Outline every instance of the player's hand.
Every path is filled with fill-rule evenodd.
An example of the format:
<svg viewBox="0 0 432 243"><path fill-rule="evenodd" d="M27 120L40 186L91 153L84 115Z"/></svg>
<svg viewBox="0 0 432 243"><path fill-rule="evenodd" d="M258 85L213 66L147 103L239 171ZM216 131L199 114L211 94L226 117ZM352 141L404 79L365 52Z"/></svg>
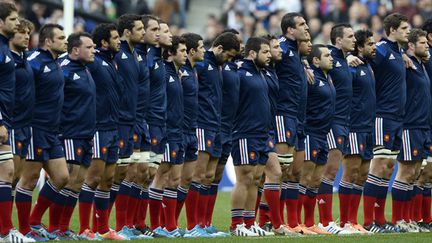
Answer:
<svg viewBox="0 0 432 243"><path fill-rule="evenodd" d="M314 84L314 74L312 69L306 69L305 71L306 73L308 85L309 84L311 85Z"/></svg>
<svg viewBox="0 0 432 243"><path fill-rule="evenodd" d="M414 67L414 63L413 62L408 56L406 53L403 53L402 56L406 68L412 68Z"/></svg>
<svg viewBox="0 0 432 243"><path fill-rule="evenodd" d="M346 59L349 66L354 67L356 67L362 64L364 64L362 60L359 58L353 55L348 55Z"/></svg>
<svg viewBox="0 0 432 243"><path fill-rule="evenodd" d="M8 132L5 126L0 126L0 143L5 143L8 139Z"/></svg>

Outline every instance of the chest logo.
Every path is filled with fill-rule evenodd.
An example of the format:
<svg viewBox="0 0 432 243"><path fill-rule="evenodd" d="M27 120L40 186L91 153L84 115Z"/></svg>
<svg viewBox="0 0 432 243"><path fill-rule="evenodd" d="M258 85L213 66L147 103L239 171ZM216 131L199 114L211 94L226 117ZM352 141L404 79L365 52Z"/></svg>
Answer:
<svg viewBox="0 0 432 243"><path fill-rule="evenodd" d="M289 55L290 57L294 56L294 54L291 49Z"/></svg>
<svg viewBox="0 0 432 243"><path fill-rule="evenodd" d="M390 54L389 59L390 60L395 60L395 56L392 54Z"/></svg>
<svg viewBox="0 0 432 243"><path fill-rule="evenodd" d="M124 53L122 53L121 59L127 59L128 58L126 54Z"/></svg>
<svg viewBox="0 0 432 243"><path fill-rule="evenodd" d="M10 56L6 56L5 63L9 63L11 60L12 59L8 57Z"/></svg>
<svg viewBox="0 0 432 243"><path fill-rule="evenodd" d="M253 76L251 73L247 72L246 71L246 76Z"/></svg>
<svg viewBox="0 0 432 243"><path fill-rule="evenodd" d="M360 76L365 76L367 74L362 70L361 69Z"/></svg>
<svg viewBox="0 0 432 243"><path fill-rule="evenodd" d="M51 71L51 69L47 66L45 66L43 72L43 73L47 73Z"/></svg>
<svg viewBox="0 0 432 243"><path fill-rule="evenodd" d="M338 60L335 65L337 67L341 67L342 66Z"/></svg>
<svg viewBox="0 0 432 243"><path fill-rule="evenodd" d="M208 71L212 71L213 69L213 68L210 64L208 67Z"/></svg>
<svg viewBox="0 0 432 243"><path fill-rule="evenodd" d="M78 74L74 73L73 78L73 80L77 80L81 78L80 77Z"/></svg>

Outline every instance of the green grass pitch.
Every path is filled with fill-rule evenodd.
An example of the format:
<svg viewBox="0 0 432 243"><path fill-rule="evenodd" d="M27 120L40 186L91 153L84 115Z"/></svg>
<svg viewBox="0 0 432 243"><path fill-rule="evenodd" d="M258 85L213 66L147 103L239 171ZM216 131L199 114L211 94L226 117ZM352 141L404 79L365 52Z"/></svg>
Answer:
<svg viewBox="0 0 432 243"><path fill-rule="evenodd" d="M348 243L353 242L357 243L362 242L375 242L373 243L389 242L394 243L399 242L404 243L425 242L432 243L432 233L411 233L409 234L392 234L344 236L322 236L290 237L277 236L273 237L251 238L234 237L224 238L217 238L205 239L201 238L197 239L155 239L150 241L171 243L176 242L219 242L227 243L232 242L236 243L252 241L253 242L306 242L315 243L318 241L321 243L326 242L339 243ZM213 223L218 229L227 231L230 223L230 193L226 192L219 192L214 212ZM77 231L79 227L78 210L77 206L71 221L71 229ZM335 220L338 220L339 204L337 194L334 194L333 207L333 215ZM389 194L386 206L386 218L387 220L391 219L391 197ZM183 228L186 226L186 220L183 209L182 215L179 220L179 226ZM359 219L359 223L363 223L363 218L362 205L360 205ZM111 227L115 227L115 220L113 214L110 220ZM14 225L18 226L16 211L14 211ZM318 209L316 208L315 222L318 223ZM44 222L48 224L48 214L47 212L44 218Z"/></svg>

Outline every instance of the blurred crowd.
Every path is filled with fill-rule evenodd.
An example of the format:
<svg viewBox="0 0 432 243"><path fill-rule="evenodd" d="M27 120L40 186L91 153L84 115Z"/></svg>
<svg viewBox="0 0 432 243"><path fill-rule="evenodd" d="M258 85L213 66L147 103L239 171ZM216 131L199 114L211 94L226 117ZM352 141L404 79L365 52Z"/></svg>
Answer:
<svg viewBox="0 0 432 243"><path fill-rule="evenodd" d="M244 39L254 36L268 33L277 35L281 34L280 25L282 16L288 12L301 12L308 22L314 43L330 43L330 31L333 24L343 22L350 23L355 29L368 28L372 30L377 41L383 36L382 19L391 12L399 12L409 17L412 27L419 27L428 17L432 16L432 0L222 0L221 10L215 10L215 14L209 15L203 25L202 33L209 44L224 28L234 28L240 31ZM87 18L76 16L74 25L75 31L91 31L100 19L108 21L113 21L123 13L131 13L144 14L151 13L158 16L172 27L173 34L181 34L187 31L186 16L189 8L190 0L75 0L75 9L100 18L98 19ZM37 30L43 23L57 23L62 24L63 13L61 9L57 9L51 5L29 0L14 0L20 10L21 14L33 22ZM49 0L56 3L61 4L63 0ZM34 41L37 41L37 36L33 36Z"/></svg>

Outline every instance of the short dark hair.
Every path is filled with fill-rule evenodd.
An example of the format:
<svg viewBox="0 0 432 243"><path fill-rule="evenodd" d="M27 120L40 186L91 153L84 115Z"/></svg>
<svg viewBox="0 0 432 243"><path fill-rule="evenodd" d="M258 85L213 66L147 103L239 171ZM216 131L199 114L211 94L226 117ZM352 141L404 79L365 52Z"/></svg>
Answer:
<svg viewBox="0 0 432 243"><path fill-rule="evenodd" d="M330 35L331 42L334 46L336 43L336 38L343 38L344 33L344 29L348 28L352 28L353 27L349 24L345 23L341 23L337 24L332 27Z"/></svg>
<svg viewBox="0 0 432 243"><path fill-rule="evenodd" d="M432 17L428 19L424 22L424 23L422 27L422 31L423 30L427 32L427 34L431 34L432 32Z"/></svg>
<svg viewBox="0 0 432 243"><path fill-rule="evenodd" d="M62 25L49 23L42 26L39 31L39 40L38 44L40 48L41 47L44 45L46 39L51 39L51 41L54 37L54 30L57 29L63 30L64 28L61 26Z"/></svg>
<svg viewBox="0 0 432 243"><path fill-rule="evenodd" d="M250 51L254 51L258 53L261 48L261 45L264 44L270 45L268 40L264 38L260 37L252 37L248 39L245 46L245 50L246 56L248 56Z"/></svg>
<svg viewBox="0 0 432 243"><path fill-rule="evenodd" d="M108 42L111 37L111 31L117 30L117 28L115 24L113 23L104 23L97 25L95 28L92 32L92 39L96 46L96 47L100 48L102 45L102 40L104 40Z"/></svg>
<svg viewBox="0 0 432 243"><path fill-rule="evenodd" d="M405 16L399 13L392 13L384 18L383 24L385 32L387 36L390 34L390 30L391 28L396 29L400 26L402 22L408 22L408 18Z"/></svg>
<svg viewBox="0 0 432 243"><path fill-rule="evenodd" d="M199 35L195 33L185 33L180 36L185 40L185 42L188 54L191 49L197 49L199 44L198 44L200 40L203 40L203 38Z"/></svg>
<svg viewBox="0 0 432 243"><path fill-rule="evenodd" d="M165 49L163 54L164 59L167 59L169 57L169 53L174 54L176 54L178 48L180 44L185 44L186 46L186 41L183 37L179 36L173 36L172 41L172 45Z"/></svg>
<svg viewBox="0 0 432 243"><path fill-rule="evenodd" d="M159 18L156 17L156 16L148 14L144 15L143 15L141 19L143 23L145 29L149 28L148 27L148 24L150 20L154 20L159 23Z"/></svg>
<svg viewBox="0 0 432 243"><path fill-rule="evenodd" d="M354 55L358 55L358 48L360 47L364 47L366 43L367 40L371 37L373 37L373 33L369 30L367 29L364 29L356 31L354 35L356 39L355 48L355 49L353 53Z"/></svg>
<svg viewBox="0 0 432 243"><path fill-rule="evenodd" d="M321 52L320 48L326 48L328 47L322 44L316 44L312 46L312 48L311 53L307 56L307 60L311 65L313 62L313 58L316 57L320 59L321 59L322 52Z"/></svg>
<svg viewBox="0 0 432 243"><path fill-rule="evenodd" d="M240 33L240 32L233 28L228 28L230 29L225 29L220 33L232 33L236 35L239 35Z"/></svg>
<svg viewBox="0 0 432 243"><path fill-rule="evenodd" d="M410 43L414 43L414 44L418 41L420 37L425 37L427 36L427 32L423 30L416 28L415 28L411 30L409 35L408 38L408 42Z"/></svg>
<svg viewBox="0 0 432 243"><path fill-rule="evenodd" d="M123 36L123 33L125 29L132 31L132 30L135 26L135 21L139 21L142 19L140 15L132 14L123 14L125 15L121 15L118 20L118 29L120 36Z"/></svg>
<svg viewBox="0 0 432 243"><path fill-rule="evenodd" d="M27 28L28 28L30 33L33 32L33 31L35 28L34 24L30 21L26 19L22 18L19 18L19 22L20 22L18 26L17 25L18 29L18 32L23 31Z"/></svg>
<svg viewBox="0 0 432 243"><path fill-rule="evenodd" d="M278 39L275 35L267 34L268 35L264 35L260 37L263 38L269 41L270 43L270 41L275 39L278 40Z"/></svg>
<svg viewBox="0 0 432 243"><path fill-rule="evenodd" d="M234 50L238 52L240 49L240 42L238 38L235 34L228 32L218 35L216 38L213 42L212 47L216 47L220 45L222 46L224 51Z"/></svg>
<svg viewBox="0 0 432 243"><path fill-rule="evenodd" d="M70 34L68 38L67 39L68 42L67 47L67 52L70 53L74 47L79 47L83 44L82 43L81 37L87 37L91 39L92 39L92 37L89 33L85 32L77 32L79 33L74 33Z"/></svg>
<svg viewBox="0 0 432 243"><path fill-rule="evenodd" d="M295 12L291 12L284 15L281 21L281 29L283 34L285 34L288 28L296 28L296 24L295 19L297 17L302 17L304 16L299 13Z"/></svg>
<svg viewBox="0 0 432 243"><path fill-rule="evenodd" d="M18 12L17 8L15 4L10 2L0 2L0 19L4 21L12 12Z"/></svg>

